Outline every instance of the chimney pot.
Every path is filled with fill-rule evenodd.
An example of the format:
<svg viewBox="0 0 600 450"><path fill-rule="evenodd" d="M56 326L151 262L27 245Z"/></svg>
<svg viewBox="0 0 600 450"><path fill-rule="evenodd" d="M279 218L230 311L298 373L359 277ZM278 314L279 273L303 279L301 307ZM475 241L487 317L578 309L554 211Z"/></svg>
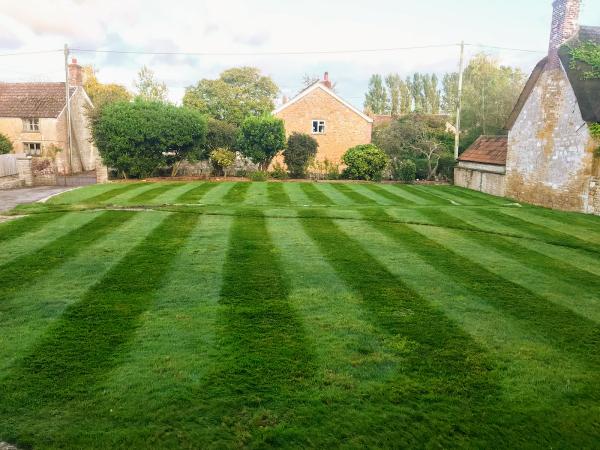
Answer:
<svg viewBox="0 0 600 450"><path fill-rule="evenodd" d="M329 78L329 73L327 72L325 72L324 75L323 83L327 88L332 89L332 84Z"/></svg>

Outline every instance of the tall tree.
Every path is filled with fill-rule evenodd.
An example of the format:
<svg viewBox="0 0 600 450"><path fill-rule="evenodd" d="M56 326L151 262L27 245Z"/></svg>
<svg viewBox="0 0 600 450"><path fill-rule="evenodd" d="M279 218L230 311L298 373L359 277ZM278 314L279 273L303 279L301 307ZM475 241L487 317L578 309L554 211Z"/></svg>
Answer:
<svg viewBox="0 0 600 450"><path fill-rule="evenodd" d="M153 71L144 65L138 73L138 77L135 83L137 91L137 98L147 101L154 101L167 102L168 90L166 84L157 80Z"/></svg>
<svg viewBox="0 0 600 450"><path fill-rule="evenodd" d="M443 75L442 84L442 89L441 108L445 113L455 117L456 115L458 104L458 73L447 73Z"/></svg>
<svg viewBox="0 0 600 450"><path fill-rule="evenodd" d="M83 86L87 94L94 105L95 108L101 108L107 104L119 101L128 101L132 99L132 94L122 85L111 83L107 84L101 83L98 79L96 70L93 66L89 65L83 67Z"/></svg>
<svg viewBox="0 0 600 450"><path fill-rule="evenodd" d="M413 99L411 94L410 83L406 81L401 81L400 90L401 99L400 110L401 114L405 115L411 112L413 107Z"/></svg>
<svg viewBox="0 0 600 450"><path fill-rule="evenodd" d="M399 75L395 74L389 74L385 79L386 86L388 90L389 108L390 113L393 117L397 117L401 114L402 92L402 86L403 82Z"/></svg>
<svg viewBox="0 0 600 450"><path fill-rule="evenodd" d="M369 89L365 99L365 109L375 114L385 114L389 112L388 105L388 95L381 75L376 74L371 77L369 84Z"/></svg>
<svg viewBox="0 0 600 450"><path fill-rule="evenodd" d="M438 78L436 74L426 74L422 76L423 90L423 99L424 97L423 106L424 112L431 114L439 114L440 110L441 98L441 92L439 88L439 82Z"/></svg>
<svg viewBox="0 0 600 450"><path fill-rule="evenodd" d="M463 144L468 145L476 139L480 134L504 134L507 119L515 104L526 80L526 75L519 69L500 65L498 61L494 58L482 53L477 55L471 60L464 73L463 106L461 118L466 135Z"/></svg>
<svg viewBox="0 0 600 450"><path fill-rule="evenodd" d="M223 120L239 126L243 123L244 119L249 116L257 117L272 111L275 106L274 102L279 92L279 88L270 77L261 75L260 70L252 67L242 67L225 70L217 80L204 79L199 81L196 86L188 87L183 98L183 104L218 120Z"/></svg>

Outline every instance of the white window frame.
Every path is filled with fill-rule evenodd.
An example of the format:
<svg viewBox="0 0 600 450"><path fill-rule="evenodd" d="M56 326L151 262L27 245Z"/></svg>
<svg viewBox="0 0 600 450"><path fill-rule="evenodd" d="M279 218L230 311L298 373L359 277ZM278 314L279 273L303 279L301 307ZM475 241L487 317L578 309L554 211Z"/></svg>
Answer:
<svg viewBox="0 0 600 450"><path fill-rule="evenodd" d="M312 125L311 129L313 134L317 135L326 134L326 120L315 119L313 120L312 121Z"/></svg>
<svg viewBox="0 0 600 450"><path fill-rule="evenodd" d="M29 156L41 156L42 152L42 146L41 142L23 142L23 148L25 153Z"/></svg>
<svg viewBox="0 0 600 450"><path fill-rule="evenodd" d="M39 132L40 130L40 119L38 118L25 118L27 119L23 119L23 128L25 132Z"/></svg>

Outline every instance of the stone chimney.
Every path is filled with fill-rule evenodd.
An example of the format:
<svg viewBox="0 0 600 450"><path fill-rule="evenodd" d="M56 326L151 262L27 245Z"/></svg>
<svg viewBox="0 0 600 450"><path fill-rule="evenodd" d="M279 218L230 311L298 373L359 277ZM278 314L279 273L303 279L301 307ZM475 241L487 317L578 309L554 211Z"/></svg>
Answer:
<svg viewBox="0 0 600 450"><path fill-rule="evenodd" d="M329 73L325 71L323 80L322 82L327 88L332 89L332 85L333 86L329 78Z"/></svg>
<svg viewBox="0 0 600 450"><path fill-rule="evenodd" d="M69 75L69 84L71 87L82 86L83 84L83 69L81 65L79 65L77 59L73 58L71 63L68 67Z"/></svg>
<svg viewBox="0 0 600 450"><path fill-rule="evenodd" d="M581 0L555 0L553 3L553 11L552 24L548 57L549 57L547 68L552 69L560 68L560 63L558 53L559 48L567 41L576 35L579 30L579 18L580 14Z"/></svg>

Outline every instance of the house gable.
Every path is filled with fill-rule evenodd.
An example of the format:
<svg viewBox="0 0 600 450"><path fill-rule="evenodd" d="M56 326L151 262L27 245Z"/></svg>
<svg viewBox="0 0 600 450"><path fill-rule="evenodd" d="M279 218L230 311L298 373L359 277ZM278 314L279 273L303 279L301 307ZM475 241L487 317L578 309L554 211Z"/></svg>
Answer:
<svg viewBox="0 0 600 450"><path fill-rule="evenodd" d="M337 95L334 91L328 88L321 82L317 82L302 92L291 100L275 110L272 114L277 115L286 109L302 100L317 90L321 90L330 96L334 99L369 123L373 123L373 119L360 111Z"/></svg>

